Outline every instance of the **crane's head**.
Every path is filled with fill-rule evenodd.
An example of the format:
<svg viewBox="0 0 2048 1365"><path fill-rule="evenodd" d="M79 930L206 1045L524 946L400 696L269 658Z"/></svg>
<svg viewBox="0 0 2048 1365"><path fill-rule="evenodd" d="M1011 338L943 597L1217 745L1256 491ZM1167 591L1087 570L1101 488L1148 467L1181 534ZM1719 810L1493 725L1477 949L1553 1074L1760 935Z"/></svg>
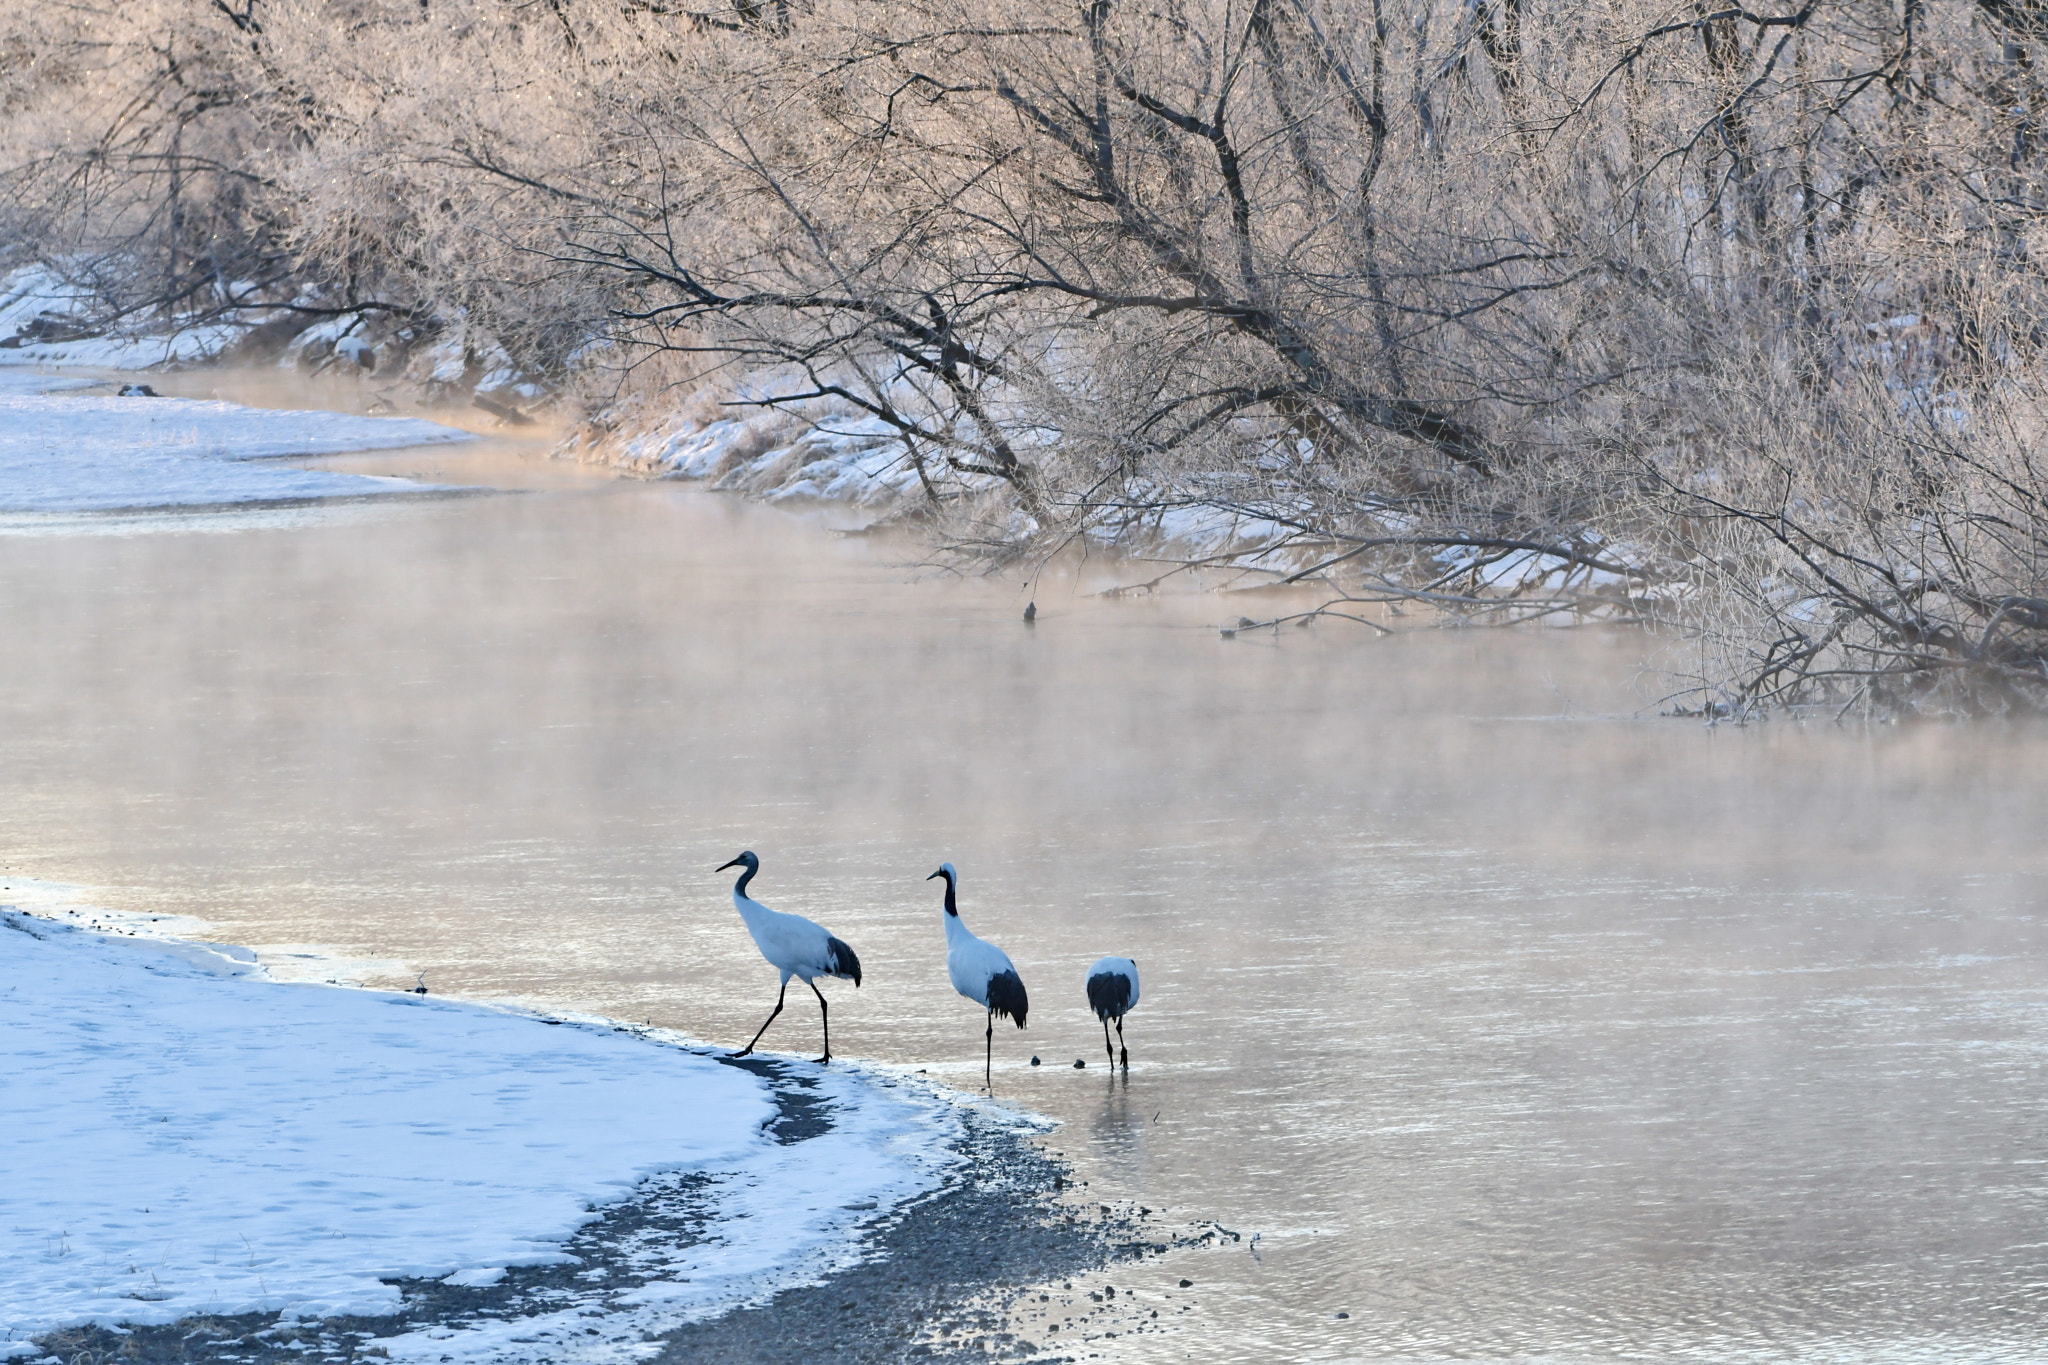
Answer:
<svg viewBox="0 0 2048 1365"><path fill-rule="evenodd" d="M957 917L958 913L956 903L957 873L951 862L941 863L938 870L928 876L926 880L943 877L947 882L944 905L946 913Z"/></svg>
<svg viewBox="0 0 2048 1365"><path fill-rule="evenodd" d="M759 859L752 851L744 851L734 859L714 870L721 871L737 866L742 866L750 872L758 872L759 866Z"/></svg>

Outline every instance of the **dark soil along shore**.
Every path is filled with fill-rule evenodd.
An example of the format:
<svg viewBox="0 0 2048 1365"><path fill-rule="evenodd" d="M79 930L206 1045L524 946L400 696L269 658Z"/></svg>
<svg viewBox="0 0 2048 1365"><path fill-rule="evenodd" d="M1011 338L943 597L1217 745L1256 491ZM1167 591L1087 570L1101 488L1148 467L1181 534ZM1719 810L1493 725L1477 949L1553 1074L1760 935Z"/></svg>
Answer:
<svg viewBox="0 0 2048 1365"><path fill-rule="evenodd" d="M1114 1299L1072 1290L1071 1278L1166 1251L1171 1237L1147 1232L1145 1215L1101 1207L1099 1218L1061 1199L1073 1187L1066 1167L1023 1134L971 1110L964 1115L960 1166L942 1189L878 1219L866 1232L867 1258L822 1283L784 1291L768 1301L670 1332L650 1359L664 1365L795 1363L1014 1358L1057 1359L1084 1331L1039 1335L1004 1305L1081 1298L1084 1322L1115 1312ZM708 1175L678 1173L649 1179L628 1200L604 1210L563 1245L574 1263L510 1268L496 1285L463 1288L434 1280L397 1280L404 1306L394 1315L283 1321L281 1314L197 1315L161 1327L67 1329L36 1339L44 1354L72 1365L127 1361L151 1365L221 1362L225 1365L347 1364L388 1358L381 1340L432 1327L537 1316L590 1300L595 1285L608 1300L650 1283L715 1234L707 1209ZM779 1111L768 1129L783 1144L801 1143L829 1131L830 1109L811 1095L808 1077L771 1058L733 1062L769 1082ZM557 1344L535 1341L533 1365L552 1365Z"/></svg>
<svg viewBox="0 0 2048 1365"><path fill-rule="evenodd" d="M813 1365L821 1359L854 1362L1056 1357L1062 1342L1040 1338L1011 1306L1054 1294L1072 1277L1167 1250L1165 1240L1149 1241L1141 1216L1082 1217L1056 1198L1067 1169L1027 1140L970 1115L962 1146L968 1161L956 1181L874 1230L874 1257L819 1285L787 1290L765 1304L685 1327L669 1335L658 1365Z"/></svg>

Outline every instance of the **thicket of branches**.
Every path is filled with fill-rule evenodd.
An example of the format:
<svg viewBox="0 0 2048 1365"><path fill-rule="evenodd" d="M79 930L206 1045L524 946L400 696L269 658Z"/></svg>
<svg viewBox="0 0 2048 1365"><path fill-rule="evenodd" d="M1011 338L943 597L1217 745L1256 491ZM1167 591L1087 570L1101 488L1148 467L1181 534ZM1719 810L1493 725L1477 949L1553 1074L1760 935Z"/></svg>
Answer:
<svg viewBox="0 0 2048 1365"><path fill-rule="evenodd" d="M2048 0L1791 0L1769 6L1505 0L501 0L135 0L121 7L39 7L0 21L5 241L99 286L109 316L367 310L483 326L533 374L563 375L594 336L613 365L668 352L697 368L779 376L762 402L857 410L893 428L955 544L1030 552L1086 534L1170 546L1227 525L1229 561L1326 585L1333 608L1405 598L1497 620L1566 613L1680 622L1697 638L1697 703L1744 713L1790 704L1979 710L2048 706L2048 517L2043 510L2043 73Z"/></svg>

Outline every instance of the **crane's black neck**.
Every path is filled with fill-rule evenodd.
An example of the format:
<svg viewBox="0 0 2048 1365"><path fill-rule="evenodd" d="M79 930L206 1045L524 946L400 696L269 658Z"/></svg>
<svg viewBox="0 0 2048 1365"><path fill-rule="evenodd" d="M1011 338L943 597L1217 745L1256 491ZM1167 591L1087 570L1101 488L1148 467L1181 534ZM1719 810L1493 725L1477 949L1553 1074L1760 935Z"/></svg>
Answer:
<svg viewBox="0 0 2048 1365"><path fill-rule="evenodd" d="M944 875L945 885L945 891L944 908L946 913L957 918L958 914L956 899L955 881L952 874L948 873Z"/></svg>
<svg viewBox="0 0 2048 1365"><path fill-rule="evenodd" d="M747 895L747 888L750 881L756 874L758 870L758 865L744 865L743 870L735 883L734 894L742 896Z"/></svg>

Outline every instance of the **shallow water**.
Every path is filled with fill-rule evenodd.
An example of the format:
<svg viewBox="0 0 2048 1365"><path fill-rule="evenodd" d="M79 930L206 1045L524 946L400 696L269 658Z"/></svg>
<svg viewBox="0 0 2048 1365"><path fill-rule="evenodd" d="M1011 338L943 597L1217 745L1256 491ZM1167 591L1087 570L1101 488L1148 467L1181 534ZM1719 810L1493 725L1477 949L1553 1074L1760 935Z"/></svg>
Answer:
<svg viewBox="0 0 2048 1365"><path fill-rule="evenodd" d="M820 919L860 951L866 985L831 984L835 1051L980 1083L981 1015L946 985L936 863L958 863L966 923L1011 951L1032 993L1031 1027L997 1034L996 1095L1063 1120L1049 1141L1076 1162L1091 1200L1122 1198L1240 1234L1109 1276L1172 1327L1084 1343L1103 1360L2036 1358L2048 1313L2048 1129L2041 1102L2048 1001L2041 913L2048 736L2038 729L1720 727L1658 719L1634 685L1647 645L1629 634L1417 632L1382 640L1347 626L1218 636L1247 600L1092 598L1085 575L1041 582L1034 628L1013 585L908 570L906 552L688 487L592 482L524 459L523 493L351 509L277 525L152 523L148 534L0 536L0 860L9 874L85 884L117 909L189 913L299 969L642 1018L737 1045L761 1023L776 991L711 869L745 847L762 855L761 899ZM1135 956L1144 979L1128 1078L1107 1073L1080 975L1107 952ZM763 1045L814 1052L818 1013L800 987Z"/></svg>

